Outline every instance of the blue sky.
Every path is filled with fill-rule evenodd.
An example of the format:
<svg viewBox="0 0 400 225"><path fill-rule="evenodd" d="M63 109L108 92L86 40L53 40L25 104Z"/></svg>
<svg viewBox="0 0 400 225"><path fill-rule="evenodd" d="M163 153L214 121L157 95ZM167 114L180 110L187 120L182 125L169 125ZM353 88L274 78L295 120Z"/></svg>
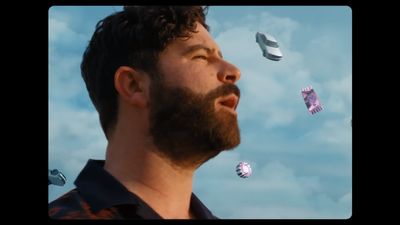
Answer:
<svg viewBox="0 0 400 225"><path fill-rule="evenodd" d="M351 126L352 110L352 13L350 7L342 6L211 6L207 18L212 34L226 59L240 68L243 75L238 83L241 90L241 99L238 109L242 143L235 150L222 153L199 168L194 178L194 191L210 210L220 218L305 219L349 218L352 213L352 130ZM75 187L72 183L89 158L104 159L106 142L98 120L98 115L89 99L79 68L81 57L98 21L113 12L121 10L121 6L78 6L50 7L49 14L49 169L57 168L65 174L68 180L66 186L49 186L49 202ZM284 56L280 62L266 60L254 39L256 31L271 34L277 39ZM313 115L308 113L300 93L301 89L311 84L319 96L325 110ZM236 176L235 167L241 161L250 162L254 174L246 180Z"/></svg>

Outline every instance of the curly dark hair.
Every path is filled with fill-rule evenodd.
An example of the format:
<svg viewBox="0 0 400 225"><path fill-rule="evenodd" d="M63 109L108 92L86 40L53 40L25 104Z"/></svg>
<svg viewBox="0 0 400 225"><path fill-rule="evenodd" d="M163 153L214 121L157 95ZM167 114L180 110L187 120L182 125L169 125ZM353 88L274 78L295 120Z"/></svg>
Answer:
<svg viewBox="0 0 400 225"><path fill-rule="evenodd" d="M95 30L87 48L84 53L81 65L81 72L87 88L90 97L95 107L99 114L101 126L107 138L109 137L109 133L115 125L117 121L117 111L118 107L117 94L114 85L114 75L116 70L121 66L129 66L148 73L153 80L157 70L157 66L160 52L162 52L171 41L180 38L189 38L196 28L195 22L199 22L209 31L209 27L205 22L205 16L209 7L193 6L125 6L122 11L113 14L98 22Z"/></svg>

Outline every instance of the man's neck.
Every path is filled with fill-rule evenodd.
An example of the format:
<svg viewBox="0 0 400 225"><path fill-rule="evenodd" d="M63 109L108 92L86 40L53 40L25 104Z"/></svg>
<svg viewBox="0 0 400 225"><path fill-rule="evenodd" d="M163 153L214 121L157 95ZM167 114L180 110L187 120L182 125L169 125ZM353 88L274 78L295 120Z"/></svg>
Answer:
<svg viewBox="0 0 400 225"><path fill-rule="evenodd" d="M132 143L110 142L107 148L106 162L104 168L129 190L137 195L143 200L163 218L185 219L192 218L193 214L190 211L190 201L192 193L192 186L194 169L182 169L176 168L169 163L166 159L161 157L155 153L154 146L145 144L142 140L140 143ZM133 149L131 146L135 146Z"/></svg>

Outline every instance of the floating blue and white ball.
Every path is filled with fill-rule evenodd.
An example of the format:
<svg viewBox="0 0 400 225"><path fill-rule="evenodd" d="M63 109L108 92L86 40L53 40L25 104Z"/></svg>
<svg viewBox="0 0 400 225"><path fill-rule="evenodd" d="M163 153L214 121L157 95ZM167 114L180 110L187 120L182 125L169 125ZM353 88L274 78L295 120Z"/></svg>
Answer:
<svg viewBox="0 0 400 225"><path fill-rule="evenodd" d="M236 167L236 171L238 176L242 178L247 178L251 176L252 172L252 170L250 164L246 162L240 162Z"/></svg>

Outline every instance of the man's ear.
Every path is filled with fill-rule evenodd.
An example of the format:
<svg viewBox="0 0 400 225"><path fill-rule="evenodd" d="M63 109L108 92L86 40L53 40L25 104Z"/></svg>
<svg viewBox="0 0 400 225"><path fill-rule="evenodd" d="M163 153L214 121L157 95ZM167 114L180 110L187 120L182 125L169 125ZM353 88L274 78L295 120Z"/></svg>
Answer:
<svg viewBox="0 0 400 225"><path fill-rule="evenodd" d="M137 106L138 107L146 107L148 102L147 96L145 92L146 90L146 76L143 72L139 71L127 66L120 66L116 71L114 75L114 85L117 91L121 98L125 100L128 104Z"/></svg>

